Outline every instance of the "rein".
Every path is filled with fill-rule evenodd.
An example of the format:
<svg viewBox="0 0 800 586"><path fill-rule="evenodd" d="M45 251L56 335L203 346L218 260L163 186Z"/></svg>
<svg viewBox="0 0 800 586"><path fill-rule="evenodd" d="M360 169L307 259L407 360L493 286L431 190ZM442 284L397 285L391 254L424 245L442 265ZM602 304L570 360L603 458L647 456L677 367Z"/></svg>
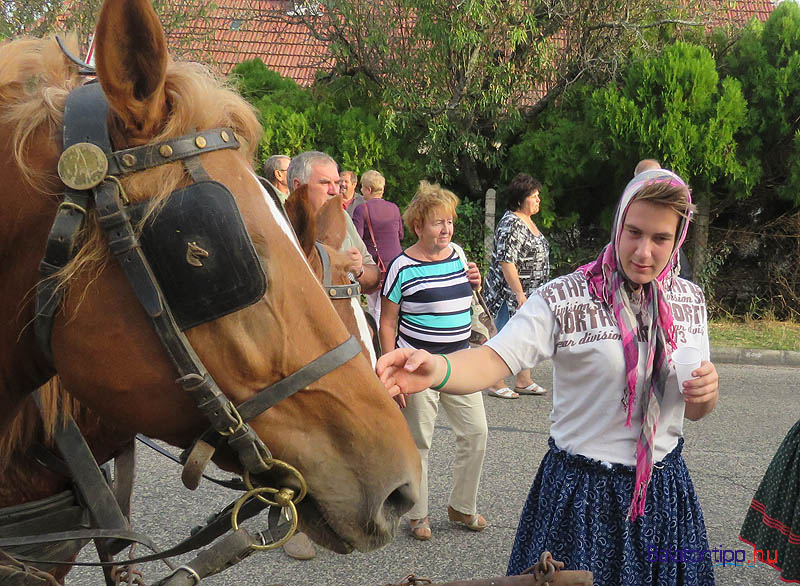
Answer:
<svg viewBox="0 0 800 586"><path fill-rule="evenodd" d="M119 263L134 293L149 317L178 375L176 380L211 424L207 430L185 456L184 483L190 488L195 488L218 443L223 440L235 451L243 468L248 491L226 513L216 516L213 534L223 519L240 535L237 518L251 516L270 505L276 512L287 506L293 512L290 531L275 543L267 544L264 537L245 539L247 551L277 548L292 535L297 522L295 505L306 495L305 481L298 470L275 458L247 422L274 405L341 366L361 352L361 345L353 336L290 375L265 388L238 408L226 397L202 363L178 324L152 267L131 224L130 204L119 180L122 176L176 161L182 161L198 190L206 187L210 180L199 158L203 153L224 149L237 149L241 146L233 130L225 128L200 131L163 142L113 152L107 128L108 104L99 84L91 83L75 88L68 97L64 115L64 149L57 168L65 187L64 199L58 207L40 266L34 327L40 350L50 365L52 375L56 374L50 340L55 314L62 303L63 291L53 276L75 256L79 233L93 205L99 225L107 236L109 249ZM103 502L98 511L113 507L107 496L96 496L110 491L103 478L93 458L85 474L94 478L89 494L81 485L80 474L75 474L75 461L85 458L88 451L84 440L83 447L72 447L83 456L62 452L84 502ZM64 538L95 538L145 542L129 531L126 516L112 513L102 521L103 512L90 511L100 530L74 531ZM300 489L254 487L249 478L276 468L293 476ZM190 241L185 262L200 267L209 253ZM138 560L161 559L200 547L209 542L189 539L193 546L186 550L179 548ZM250 268L263 282L263 290L247 305L260 299L267 288L263 269L257 261ZM29 537L26 544L57 540L58 534ZM0 547L14 546L13 539L0 539ZM104 561L94 565L112 565L129 562ZM346 286L348 296L359 287ZM226 187L210 181L232 197ZM253 248L242 222L243 235ZM66 565L70 562L37 560ZM187 575L200 577L193 568Z"/></svg>

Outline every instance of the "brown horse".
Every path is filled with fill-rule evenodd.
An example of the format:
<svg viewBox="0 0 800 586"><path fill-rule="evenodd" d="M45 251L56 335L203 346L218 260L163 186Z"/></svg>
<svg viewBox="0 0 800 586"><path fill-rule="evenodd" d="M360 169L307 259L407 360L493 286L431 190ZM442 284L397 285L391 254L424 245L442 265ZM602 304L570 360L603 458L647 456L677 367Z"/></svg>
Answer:
<svg viewBox="0 0 800 586"><path fill-rule="evenodd" d="M231 191L268 280L266 293L253 304L184 332L200 360L227 397L237 406L347 339L348 332L323 294L287 223L256 178L251 162L261 131L251 107L194 64L171 62L163 31L148 0L106 0L101 11L96 32L97 76L109 103L108 126L112 143L117 150L157 143L203 129L226 127L234 129L241 148L211 151L199 157L208 176ZM0 507L30 501L63 490L63 479L44 473L33 463L20 464L39 423L29 394L49 379L52 372L31 328L39 261L64 188L56 172L61 150L61 128L66 97L80 82L76 66L64 58L54 40L26 39L0 46L0 159L4 180L0 223L0 453ZM249 422L274 455L298 467L305 476L310 494L298 507L302 527L315 541L336 551L369 550L386 544L418 492L419 458L404 421L363 356L357 356ZM176 372L118 263L112 260L90 208L78 255L59 274L65 297L52 329L52 356L61 387L45 397L50 406L46 427L53 428L55 405L78 415L101 461L110 456L119 442L107 439L137 431L184 448L209 425L176 381ZM131 203L151 201L153 215L174 190L192 183L180 163L170 163L123 177L121 183ZM235 458L223 451L215 461L226 469L241 470Z"/></svg>
<svg viewBox="0 0 800 586"><path fill-rule="evenodd" d="M341 196L331 198L314 214L307 195L307 186L301 186L290 195L285 204L287 213L313 270L318 279L323 280L323 263L315 243L319 242L324 246L330 259L332 277L331 282L322 285L348 285L350 281L347 272L346 259L338 253L346 234L345 218L342 212ZM346 327L361 343L363 352L373 365L378 360L373 342L374 333L370 329L357 295L352 295L333 299L333 305Z"/></svg>

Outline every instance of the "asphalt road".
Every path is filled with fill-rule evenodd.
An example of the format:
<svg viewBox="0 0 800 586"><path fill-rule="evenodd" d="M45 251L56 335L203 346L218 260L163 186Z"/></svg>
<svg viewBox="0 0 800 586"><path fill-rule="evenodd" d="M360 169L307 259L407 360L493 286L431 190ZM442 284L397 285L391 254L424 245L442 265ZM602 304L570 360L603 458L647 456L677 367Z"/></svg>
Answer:
<svg viewBox="0 0 800 586"><path fill-rule="evenodd" d="M408 533L405 519L394 542L382 550L366 554L339 555L320 550L315 560L303 562L292 560L279 551L256 554L223 573L204 580L203 584L248 586L274 584L319 586L332 584L376 586L399 582L410 573L440 581L503 575L522 504L547 445L550 396L506 400L484 396L490 431L478 509L488 520L489 526L483 533L472 533L449 524L446 513L450 476L449 467L454 448L453 436L443 412L440 416L431 453L430 507L433 537L427 544L413 540ZM743 517L766 467L787 431L800 416L800 368L791 368L718 364L721 381L721 396L716 410L702 422L685 422L685 456L704 511L711 548L746 551L749 560L753 550L736 539ZM134 528L151 536L160 546L167 547L187 535L190 528L235 498L237 494L206 483L193 493L181 487L178 467L140 446L134 508ZM758 567L716 568L716 579L719 586L781 584L775 571L759 563ZM96 569L79 568L69 576L66 584L100 586L104 583ZM166 566L144 565L146 580L150 584L166 574ZM549 363L535 369L534 379L543 384L552 379ZM87 560L94 558L90 545L82 555Z"/></svg>

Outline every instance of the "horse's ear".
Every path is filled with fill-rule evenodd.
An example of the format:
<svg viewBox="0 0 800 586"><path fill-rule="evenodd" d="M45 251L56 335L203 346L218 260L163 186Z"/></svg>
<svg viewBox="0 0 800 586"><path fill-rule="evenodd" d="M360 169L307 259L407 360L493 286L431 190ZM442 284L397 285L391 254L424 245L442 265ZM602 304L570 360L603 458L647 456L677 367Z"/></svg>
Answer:
<svg viewBox="0 0 800 586"><path fill-rule="evenodd" d="M311 256L316 239L317 225L313 210L308 198L308 188L306 184L293 191L284 204L291 223L300 242L300 245L307 257Z"/></svg>
<svg viewBox="0 0 800 586"><path fill-rule="evenodd" d="M341 195L329 199L317 212L317 228L318 240L327 244L336 250L340 249L346 235L346 219L343 212L342 199Z"/></svg>
<svg viewBox="0 0 800 586"><path fill-rule="evenodd" d="M99 16L96 32L96 65L98 77L112 109L123 125L122 132L133 138L149 138L159 131L167 115L167 105L165 89L166 70L168 58L165 33L149 0L105 0Z"/></svg>

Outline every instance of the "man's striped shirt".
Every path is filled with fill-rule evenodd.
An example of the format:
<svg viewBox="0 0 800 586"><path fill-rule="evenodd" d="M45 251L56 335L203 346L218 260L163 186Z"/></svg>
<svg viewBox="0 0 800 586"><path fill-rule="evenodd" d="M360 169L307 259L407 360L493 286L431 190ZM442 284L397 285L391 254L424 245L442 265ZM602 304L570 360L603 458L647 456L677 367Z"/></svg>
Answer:
<svg viewBox="0 0 800 586"><path fill-rule="evenodd" d="M399 305L397 347L408 347L427 350L432 353L450 353L467 347L470 335L472 290L466 276L465 268L457 252L453 250L449 258L441 261L420 261L402 253L389 265L382 292L389 300ZM452 248L459 246L451 243Z"/></svg>

